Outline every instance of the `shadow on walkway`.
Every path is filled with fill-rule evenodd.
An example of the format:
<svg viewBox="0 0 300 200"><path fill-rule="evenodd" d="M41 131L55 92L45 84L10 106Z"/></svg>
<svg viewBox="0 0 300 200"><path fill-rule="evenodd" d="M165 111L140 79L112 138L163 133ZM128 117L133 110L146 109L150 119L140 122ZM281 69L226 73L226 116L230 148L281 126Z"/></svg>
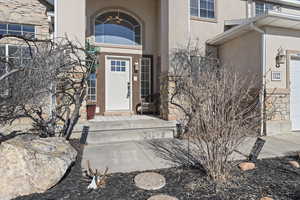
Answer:
<svg viewBox="0 0 300 200"><path fill-rule="evenodd" d="M172 139L174 140L152 140L148 142L147 143L148 148L158 157L162 159L171 163L175 166L188 167L203 169L203 168L199 162L199 159L197 159L197 156L201 156L194 151L190 146L190 145L187 141L183 141L176 139Z"/></svg>

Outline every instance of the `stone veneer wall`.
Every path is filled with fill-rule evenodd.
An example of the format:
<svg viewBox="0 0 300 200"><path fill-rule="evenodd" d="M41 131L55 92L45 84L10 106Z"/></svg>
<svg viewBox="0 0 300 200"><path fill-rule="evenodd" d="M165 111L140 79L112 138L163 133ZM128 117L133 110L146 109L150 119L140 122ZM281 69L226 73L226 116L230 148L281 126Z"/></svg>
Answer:
<svg viewBox="0 0 300 200"><path fill-rule="evenodd" d="M160 89L160 96L161 100L160 109L160 117L163 119L168 120L169 110L169 95L168 88L169 90L168 81L168 77L169 76L166 75L162 76L160 82L161 82Z"/></svg>
<svg viewBox="0 0 300 200"><path fill-rule="evenodd" d="M50 37L49 31L50 25L48 21L47 11L47 7L38 0L0 0L0 23L10 23L30 25L35 25L36 29L36 34L37 38L42 39L49 39ZM31 120L27 119L19 119L21 120L16 120L12 126L0 127L0 132L10 132L16 130L30 128L29 124L31 124ZM0 43L5 44L19 44L19 42L15 40L11 39L2 39ZM82 120L86 120L85 107L81 110ZM85 106L85 102L84 105Z"/></svg>
<svg viewBox="0 0 300 200"><path fill-rule="evenodd" d="M160 88L161 91L160 92L161 103L160 108L160 116L162 119L169 120L179 120L182 118L183 114L176 106L171 104L172 93L174 90L174 83L171 76L165 74L165 75L162 76L160 82L161 83ZM173 101L176 101L174 98Z"/></svg>
<svg viewBox="0 0 300 200"><path fill-rule="evenodd" d="M36 33L39 37L40 38L49 38L49 24L47 14L47 7L44 5L38 0L0 0L0 22L11 23L34 25L36 26Z"/></svg>
<svg viewBox="0 0 300 200"><path fill-rule="evenodd" d="M273 121L286 121L290 120L290 95L288 94L278 94L274 93L276 94L269 94L267 95L266 106L267 119Z"/></svg>
<svg viewBox="0 0 300 200"><path fill-rule="evenodd" d="M273 135L287 133L291 131L290 110L290 96L289 91L277 91L277 93L276 90L273 92L268 92L266 96L266 131L267 135Z"/></svg>

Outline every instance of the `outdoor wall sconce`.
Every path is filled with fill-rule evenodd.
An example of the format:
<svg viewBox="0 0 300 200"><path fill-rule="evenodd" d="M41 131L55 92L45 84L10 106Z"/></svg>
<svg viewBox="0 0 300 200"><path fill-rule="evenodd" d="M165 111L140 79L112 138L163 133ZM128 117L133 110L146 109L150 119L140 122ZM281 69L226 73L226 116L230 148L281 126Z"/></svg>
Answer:
<svg viewBox="0 0 300 200"><path fill-rule="evenodd" d="M139 62L135 62L134 65L134 69L136 73L139 69Z"/></svg>
<svg viewBox="0 0 300 200"><path fill-rule="evenodd" d="M281 64L284 64L285 62L285 56L284 52L282 48L280 48L279 47L278 52L276 56L276 67L279 68Z"/></svg>

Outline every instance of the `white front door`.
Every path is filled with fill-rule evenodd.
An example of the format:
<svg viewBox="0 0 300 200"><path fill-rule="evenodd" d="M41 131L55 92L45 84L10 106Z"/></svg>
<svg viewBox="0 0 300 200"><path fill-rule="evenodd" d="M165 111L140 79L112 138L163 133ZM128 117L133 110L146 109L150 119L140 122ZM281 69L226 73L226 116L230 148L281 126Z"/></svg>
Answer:
<svg viewBox="0 0 300 200"><path fill-rule="evenodd" d="M118 58L108 57L106 60L106 82L105 80L106 86L106 104L105 102L106 111L130 111L131 97L131 90L130 71L131 69L130 64L131 64L129 59Z"/></svg>
<svg viewBox="0 0 300 200"><path fill-rule="evenodd" d="M290 114L292 125L292 130L295 131L299 131L300 129L300 58L298 59L291 59L290 70Z"/></svg>

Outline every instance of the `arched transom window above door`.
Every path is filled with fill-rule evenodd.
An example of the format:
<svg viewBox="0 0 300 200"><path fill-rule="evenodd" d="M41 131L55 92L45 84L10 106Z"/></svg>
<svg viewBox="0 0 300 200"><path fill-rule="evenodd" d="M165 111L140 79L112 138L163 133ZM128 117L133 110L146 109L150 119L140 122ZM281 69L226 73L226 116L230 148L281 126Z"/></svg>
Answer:
<svg viewBox="0 0 300 200"><path fill-rule="evenodd" d="M125 45L136 46L141 45L141 25L135 18L124 12L117 10L113 11L109 11L101 14L96 17L95 22L95 41L98 43L102 43L120 45Z"/></svg>

